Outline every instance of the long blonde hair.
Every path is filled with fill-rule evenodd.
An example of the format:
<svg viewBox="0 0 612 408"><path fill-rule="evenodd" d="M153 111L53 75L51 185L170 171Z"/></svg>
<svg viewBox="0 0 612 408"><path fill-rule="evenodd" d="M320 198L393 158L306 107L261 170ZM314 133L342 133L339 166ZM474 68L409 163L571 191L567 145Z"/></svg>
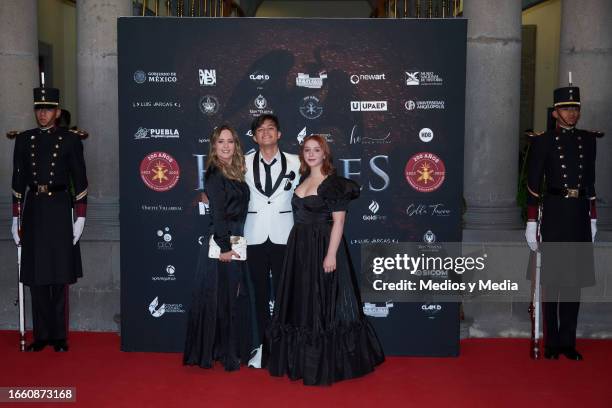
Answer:
<svg viewBox="0 0 612 408"><path fill-rule="evenodd" d="M209 153L206 166L207 170L212 166L217 167L227 178L235 180L244 181L246 170L245 160L240 141L236 131L231 126L224 124L214 129L209 144ZM228 130L232 135L235 147L231 162L230 164L226 164L219 159L217 155L215 146L223 130Z"/></svg>

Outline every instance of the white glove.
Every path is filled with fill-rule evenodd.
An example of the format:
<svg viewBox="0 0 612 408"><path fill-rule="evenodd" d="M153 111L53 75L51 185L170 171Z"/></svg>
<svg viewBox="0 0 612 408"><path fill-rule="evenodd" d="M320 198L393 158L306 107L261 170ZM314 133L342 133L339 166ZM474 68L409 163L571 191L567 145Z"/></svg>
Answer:
<svg viewBox="0 0 612 408"><path fill-rule="evenodd" d="M527 222L525 233L525 237L529 247L532 251L537 251L538 247L537 238L537 222L533 221L528 221L530 222Z"/></svg>
<svg viewBox="0 0 612 408"><path fill-rule="evenodd" d="M85 221L85 217L78 217L76 221L73 224L73 245L77 245L76 244L79 240L80 239L83 232Z"/></svg>
<svg viewBox="0 0 612 408"><path fill-rule="evenodd" d="M591 228L592 242L594 242L597 231L597 219L591 219Z"/></svg>
<svg viewBox="0 0 612 408"><path fill-rule="evenodd" d="M14 241L17 246L21 245L20 244L20 239L18 231L19 229L19 221L18 217L13 217L12 220L12 225L11 230Z"/></svg>

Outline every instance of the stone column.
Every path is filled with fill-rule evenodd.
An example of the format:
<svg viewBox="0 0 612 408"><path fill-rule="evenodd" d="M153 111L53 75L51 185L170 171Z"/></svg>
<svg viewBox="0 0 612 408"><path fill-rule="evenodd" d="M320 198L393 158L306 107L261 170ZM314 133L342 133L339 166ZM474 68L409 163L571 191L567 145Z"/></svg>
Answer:
<svg viewBox="0 0 612 408"><path fill-rule="evenodd" d="M88 170L89 186L89 196L88 225L83 238L104 239L118 239L119 154L118 147L118 108L117 17L132 15L132 2L128 0L78 0L77 5L77 92L78 114L77 123L79 127L89 132L90 136L85 142L85 156Z"/></svg>
<svg viewBox="0 0 612 408"><path fill-rule="evenodd" d="M602 139L598 139L597 149L596 186L598 201L598 228L605 230L612 231L612 161L609 159L612 155L612 87L611 83L612 77L612 2L608 0L592 0L575 1L562 0L561 36L559 70L559 86L568 86L568 71L572 72L573 85L580 87L581 94L582 114L578 128L593 129L605 132L606 136Z"/></svg>
<svg viewBox="0 0 612 408"><path fill-rule="evenodd" d="M117 17L132 15L132 5L130 0L78 0L77 5L77 76L78 126L91 133L86 142L86 159L91 180L89 194L91 198L117 199L119 194L118 153L118 119L117 50Z"/></svg>
<svg viewBox="0 0 612 408"><path fill-rule="evenodd" d="M501 230L521 228L520 213L516 201L518 173L521 42L521 1L470 0L465 2L464 15L468 20L466 92L466 108L464 170L464 195L466 202L465 229Z"/></svg>
<svg viewBox="0 0 612 408"><path fill-rule="evenodd" d="M4 136L8 130L23 130L35 127L36 123L33 111L33 97L32 88L39 86L38 71L38 39L37 16L37 0L1 0L0 5L0 72L2 76L0 83L0 196L2 212L0 218L4 220L10 218L10 212L3 207L10 202L10 189L12 170L13 140L8 139Z"/></svg>

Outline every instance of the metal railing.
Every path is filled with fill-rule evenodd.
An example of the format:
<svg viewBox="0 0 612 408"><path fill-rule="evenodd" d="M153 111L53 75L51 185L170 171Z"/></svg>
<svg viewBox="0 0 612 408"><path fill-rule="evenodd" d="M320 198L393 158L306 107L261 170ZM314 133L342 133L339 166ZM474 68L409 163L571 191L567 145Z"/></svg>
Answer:
<svg viewBox="0 0 612 408"><path fill-rule="evenodd" d="M459 0L376 0L373 12L371 17L384 18L454 18L462 15L463 1Z"/></svg>
<svg viewBox="0 0 612 408"><path fill-rule="evenodd" d="M243 17L245 14L239 5L231 0L134 0L135 14L143 16L164 16L187 17L227 17L234 16Z"/></svg>

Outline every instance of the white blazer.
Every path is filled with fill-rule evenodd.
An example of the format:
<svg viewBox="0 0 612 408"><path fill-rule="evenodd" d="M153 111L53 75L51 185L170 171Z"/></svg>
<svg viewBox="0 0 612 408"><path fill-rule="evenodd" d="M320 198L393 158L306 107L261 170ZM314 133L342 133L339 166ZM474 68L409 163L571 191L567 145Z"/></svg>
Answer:
<svg viewBox="0 0 612 408"><path fill-rule="evenodd" d="M281 156L281 167L285 161L285 172L281 171L278 178L272 181L273 187L277 187L269 198L265 195L262 187L265 183L265 174L259 174L259 187L255 177L259 170L259 163L254 161L261 159L258 151L245 156L247 170L245 178L250 190L250 198L244 232L248 245L262 244L269 238L273 243L285 245L293 224L293 216L291 202L292 196L299 180L299 159L297 155L280 152ZM257 167L254 172L254 165Z"/></svg>

